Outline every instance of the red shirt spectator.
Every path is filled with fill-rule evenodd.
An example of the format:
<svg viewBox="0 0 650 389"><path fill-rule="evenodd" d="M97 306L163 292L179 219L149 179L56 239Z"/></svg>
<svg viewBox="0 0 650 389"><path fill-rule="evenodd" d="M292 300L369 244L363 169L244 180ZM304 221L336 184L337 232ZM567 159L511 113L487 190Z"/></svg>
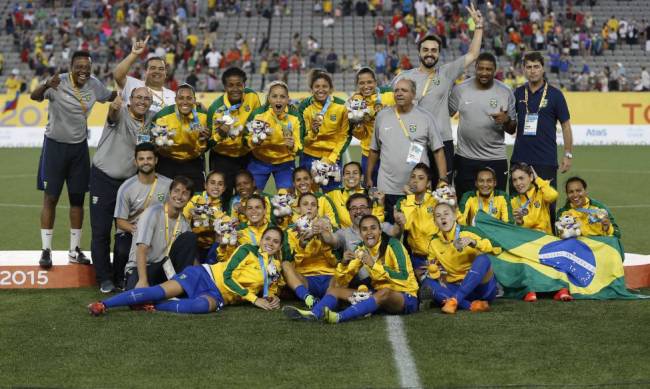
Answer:
<svg viewBox="0 0 650 389"><path fill-rule="evenodd" d="M527 37L531 36L533 35L533 31L532 24L529 22L522 24L522 34Z"/></svg>
<svg viewBox="0 0 650 389"><path fill-rule="evenodd" d="M281 71L286 72L289 68L289 60L286 54L282 53L279 58L279 66L281 70Z"/></svg>
<svg viewBox="0 0 650 389"><path fill-rule="evenodd" d="M380 21L378 21L375 27L374 34L375 32L375 37L380 40L384 38L385 34L385 28L382 22Z"/></svg>
<svg viewBox="0 0 650 389"><path fill-rule="evenodd" d="M412 64L411 64L410 60L407 55L404 54L401 56L400 65L401 70L408 70L412 68Z"/></svg>
<svg viewBox="0 0 650 389"><path fill-rule="evenodd" d="M290 64L289 64L291 72L292 71L297 72L300 70L301 66L301 62L300 57L296 54L294 53L290 58Z"/></svg>
<svg viewBox="0 0 650 389"><path fill-rule="evenodd" d="M396 42L397 38L397 34L395 31L395 29L391 29L388 34L387 36L388 44L389 46L393 46Z"/></svg>

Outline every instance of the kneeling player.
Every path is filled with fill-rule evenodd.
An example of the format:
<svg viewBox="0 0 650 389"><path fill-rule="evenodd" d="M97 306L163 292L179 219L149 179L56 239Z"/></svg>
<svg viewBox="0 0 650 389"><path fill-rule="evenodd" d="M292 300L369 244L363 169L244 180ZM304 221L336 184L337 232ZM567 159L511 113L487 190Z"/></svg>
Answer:
<svg viewBox="0 0 650 389"><path fill-rule="evenodd" d="M454 314L458 308L471 310L477 312L489 310L489 302L496 298L497 284L491 266L489 258L485 253L499 253L501 248L494 248L489 241L463 228L455 221L456 215L456 209L449 204L441 203L434 208L435 221L439 231L429 244L428 255L431 262L428 269L428 275L423 281L420 290L420 300L432 299L441 306L444 313ZM446 270L446 275L442 275L440 270Z"/></svg>
<svg viewBox="0 0 650 389"><path fill-rule="evenodd" d="M283 232L278 227L270 227L264 232L260 247L246 244L239 247L227 262L220 262L216 264L192 266L160 285L126 291L106 300L89 304L88 309L92 316L98 316L106 312L109 308L145 304L145 309L180 313L210 313L221 309L225 306L247 301L265 310L279 309L280 301L277 295L277 285L280 278L278 257L279 257L283 239ZM176 300L164 301L184 294L188 297Z"/></svg>
<svg viewBox="0 0 650 389"><path fill-rule="evenodd" d="M314 321L318 319L323 319L330 324L339 323L368 315L381 309L390 314L409 314L418 311L418 300L416 296L418 286L408 254L399 240L390 237L382 232L379 220L374 215L365 215L360 222L360 228L362 243L357 250L357 256L348 262L341 262L337 268L337 285L347 285L352 278L363 268L369 273L371 286L374 291L367 299L355 300L354 304L339 313L332 311L336 306L338 300L350 301L357 291L346 287L338 286L333 286L328 289L326 295L315 305L311 311L305 311L290 307L284 307L284 313L293 319Z"/></svg>

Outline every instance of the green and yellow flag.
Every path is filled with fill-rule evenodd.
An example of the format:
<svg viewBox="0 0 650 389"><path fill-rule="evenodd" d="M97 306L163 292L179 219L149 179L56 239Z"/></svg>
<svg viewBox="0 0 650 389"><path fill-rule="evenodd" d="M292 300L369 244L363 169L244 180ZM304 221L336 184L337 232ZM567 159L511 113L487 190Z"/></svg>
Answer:
<svg viewBox="0 0 650 389"><path fill-rule="evenodd" d="M624 253L618 239L614 237L583 237L563 240L545 233L505 223L488 215L481 211L476 217L476 227L483 236L491 240L493 245L501 247L504 251L497 256L490 256L496 278L504 288L508 297L522 298L528 291L543 292L552 292L566 287L576 299L633 299L641 297L631 293L625 288L623 263Z"/></svg>

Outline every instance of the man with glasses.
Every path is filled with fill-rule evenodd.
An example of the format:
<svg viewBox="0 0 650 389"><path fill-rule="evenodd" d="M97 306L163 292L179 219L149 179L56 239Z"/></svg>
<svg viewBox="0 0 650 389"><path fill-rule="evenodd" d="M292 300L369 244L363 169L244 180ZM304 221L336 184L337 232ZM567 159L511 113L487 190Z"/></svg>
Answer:
<svg viewBox="0 0 650 389"><path fill-rule="evenodd" d="M113 218L118 190L123 182L136 173L136 165L134 161L134 152L137 143L149 140L145 130L153 114L149 111L153 98L146 86L132 89L129 104L124 104L120 95L110 104L107 119L93 159L90 175L90 214L92 233L91 252L101 293L109 293L115 288L110 263L110 254L111 233L113 225Z"/></svg>

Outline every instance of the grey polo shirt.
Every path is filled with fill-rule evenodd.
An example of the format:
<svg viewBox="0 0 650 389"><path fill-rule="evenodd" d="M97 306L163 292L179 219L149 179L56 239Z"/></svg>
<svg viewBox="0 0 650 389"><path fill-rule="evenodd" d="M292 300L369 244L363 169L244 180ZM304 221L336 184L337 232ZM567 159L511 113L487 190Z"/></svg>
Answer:
<svg viewBox="0 0 650 389"><path fill-rule="evenodd" d="M167 241L165 235L166 234L164 204L156 204L147 208L138 221L137 231L133 239L128 261L125 267L126 272L137 267L136 256L136 250L137 244L144 244L150 247L147 256L147 264L149 264L161 262L166 255ZM182 214L177 222L181 224L176 229L177 219L167 218L168 234L171 240L175 239L178 235L191 230L189 224ZM177 233L172 237L175 228Z"/></svg>
<svg viewBox="0 0 650 389"><path fill-rule="evenodd" d="M458 130L457 146L456 153L463 157L476 160L502 160L507 158L503 126L496 124L490 114L498 113L502 108L507 109L508 115L512 120L516 120L515 99L512 90L502 82L495 80L490 88L486 90L478 89L475 78L471 78L453 87L449 102L449 112L452 116L458 111L460 119Z"/></svg>
<svg viewBox="0 0 650 389"><path fill-rule="evenodd" d="M45 132L45 136L58 142L72 144L80 143L86 140L88 135L87 119L93 106L97 102L105 102L109 100L112 93L103 83L92 75L83 86L78 90L72 86L69 73L63 73L59 75L61 81L57 89L49 88L44 92L44 98L48 100L48 120Z"/></svg>
<svg viewBox="0 0 650 389"><path fill-rule="evenodd" d="M422 95L426 84L429 77L428 73L423 72L416 68L402 72L394 78L392 84L394 88L397 81L403 78L407 78L415 81L417 88L415 97L418 102L418 106L424 109L432 114L438 127L443 141L449 141L453 140L450 120L448 108L448 97L456 79L460 77L464 72L464 67L465 56L462 56L451 62L443 65L437 66L435 75L430 82L425 95Z"/></svg>
<svg viewBox="0 0 650 389"><path fill-rule="evenodd" d="M410 112L400 115L406 129L409 134L409 138L406 137L397 118L394 108L385 108L377 114L375 122L374 132L371 142L370 149L379 152L381 161L378 176L377 188L386 194L395 195L403 195L403 187L408 181L414 165L406 162L412 141L419 144L425 148L420 157L420 161L431 166L426 151L427 146L433 151L443 147L437 126L431 114L419 107L414 106Z"/></svg>
<svg viewBox="0 0 650 389"><path fill-rule="evenodd" d="M144 210L146 199L151 190L151 184L147 185L140 182L137 175L135 175L124 182L118 190L114 214L114 218L118 218L127 220L131 223L136 223ZM147 207L163 203L167 200L169 193L172 180L164 176L157 174L158 179ZM119 229L117 232L124 232Z"/></svg>
<svg viewBox="0 0 650 389"><path fill-rule="evenodd" d="M116 122L112 123L108 119L105 125L95 153L93 159L93 165L109 176L115 179L125 179L134 175L137 171L134 161L134 152L137 141L137 134L147 128L147 125L153 115L149 111L143 121L136 120L129 112L128 108L125 104L118 113Z"/></svg>

